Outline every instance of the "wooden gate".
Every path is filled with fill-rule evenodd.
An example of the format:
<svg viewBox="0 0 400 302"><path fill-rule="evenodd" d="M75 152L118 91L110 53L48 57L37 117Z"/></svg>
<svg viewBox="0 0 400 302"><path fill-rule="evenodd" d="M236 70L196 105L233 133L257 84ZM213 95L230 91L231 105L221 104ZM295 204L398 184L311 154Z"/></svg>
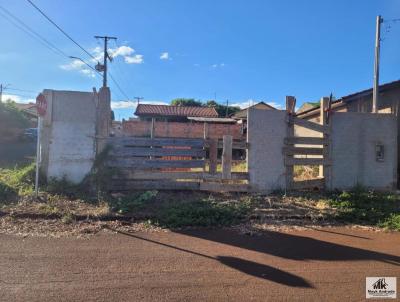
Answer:
<svg viewBox="0 0 400 302"><path fill-rule="evenodd" d="M248 172L231 172L232 152L232 147L244 143L232 141L232 136L224 136L222 142L222 168L220 173L217 168L217 156L220 143L216 140L177 138L162 138L116 137L109 140L110 150L108 162L108 166L116 170L111 183L111 191L139 190L148 190L152 189L159 190L185 190L228 191L248 191Z"/></svg>
<svg viewBox="0 0 400 302"><path fill-rule="evenodd" d="M283 150L285 160L286 172L286 187L293 190L300 189L312 189L316 188L325 189L329 187L331 161L330 154L330 137L331 128L328 122L328 117L330 105L330 98L322 98L321 103L320 124L302 119L296 117L294 113L295 101L295 97L287 97L288 124L287 133ZM294 175L294 166L315 166L319 165L319 175L316 179L299 180L295 180ZM295 136L295 126L297 126L311 130L318 135L315 136Z"/></svg>

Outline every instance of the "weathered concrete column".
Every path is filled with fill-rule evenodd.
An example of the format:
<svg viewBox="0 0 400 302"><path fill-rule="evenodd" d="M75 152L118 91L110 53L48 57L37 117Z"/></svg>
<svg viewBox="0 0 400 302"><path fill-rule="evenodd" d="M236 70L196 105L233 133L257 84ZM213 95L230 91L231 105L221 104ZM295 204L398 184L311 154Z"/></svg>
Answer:
<svg viewBox="0 0 400 302"><path fill-rule="evenodd" d="M248 110L247 124L248 122L247 139L249 146L247 153L247 161L248 171L250 179L250 183L252 190L263 193L267 193L273 190L281 189L285 187L285 171L284 158L282 150L284 145L284 140L287 134L286 111L276 110L261 110L252 108Z"/></svg>
<svg viewBox="0 0 400 302"><path fill-rule="evenodd" d="M102 87L97 95L98 97L97 111L96 128L96 155L102 152L106 146L107 142L107 138L109 137L111 125L111 95L109 87Z"/></svg>

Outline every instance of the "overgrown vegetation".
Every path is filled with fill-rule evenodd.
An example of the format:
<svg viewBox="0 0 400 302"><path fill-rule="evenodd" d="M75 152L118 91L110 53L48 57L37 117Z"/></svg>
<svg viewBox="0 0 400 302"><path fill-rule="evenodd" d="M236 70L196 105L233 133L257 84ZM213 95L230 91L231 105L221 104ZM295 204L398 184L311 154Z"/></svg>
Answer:
<svg viewBox="0 0 400 302"><path fill-rule="evenodd" d="M30 123L29 119L25 115L22 111L18 109L13 101L8 100L4 103L0 102L0 138L4 138L17 135L18 129L23 129L29 127Z"/></svg>
<svg viewBox="0 0 400 302"><path fill-rule="evenodd" d="M12 169L0 169L0 202L11 201L15 200L18 196L31 194L33 191L33 187L35 175L35 164L31 164L23 167L16 167Z"/></svg>
<svg viewBox="0 0 400 302"><path fill-rule="evenodd" d="M369 191L361 187L357 187L352 190L335 194L329 200L329 204L333 207L337 209L335 219L346 222L374 225L391 229L400 230L400 199L398 195L390 193L377 192L373 191Z"/></svg>
<svg viewBox="0 0 400 302"><path fill-rule="evenodd" d="M319 175L319 167L318 165L304 166L295 165L294 168L294 179L297 180L305 180L314 179L318 177Z"/></svg>
<svg viewBox="0 0 400 302"><path fill-rule="evenodd" d="M200 226L204 227L225 226L236 224L245 219L251 208L251 202L237 202L225 203L213 200L207 199L185 203L176 203L161 211L156 221L158 225L165 226L171 228L176 228L190 226Z"/></svg>

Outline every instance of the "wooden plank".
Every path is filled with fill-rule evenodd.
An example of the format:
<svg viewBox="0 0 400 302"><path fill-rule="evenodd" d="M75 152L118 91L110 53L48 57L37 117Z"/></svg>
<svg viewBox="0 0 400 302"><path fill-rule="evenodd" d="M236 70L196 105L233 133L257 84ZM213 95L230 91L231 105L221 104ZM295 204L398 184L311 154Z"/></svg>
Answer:
<svg viewBox="0 0 400 302"><path fill-rule="evenodd" d="M166 172L148 171L144 171L129 169L121 169L117 174L112 177L113 179L140 180L146 180L177 179L186 179L209 180L217 180L222 179L222 174L220 173L213 174L201 172ZM232 180L248 180L249 178L248 173L242 172L232 172Z"/></svg>
<svg viewBox="0 0 400 302"><path fill-rule="evenodd" d="M224 135L223 138L223 142L222 163L222 178L225 179L231 179L232 156L232 141L233 139L231 135Z"/></svg>
<svg viewBox="0 0 400 302"><path fill-rule="evenodd" d="M215 139L211 139L209 145L209 171L211 174L215 174L217 170L217 152L218 154L217 140Z"/></svg>
<svg viewBox="0 0 400 302"><path fill-rule="evenodd" d="M299 181L295 181L293 182L292 187L294 189L307 189L320 188L320 189L324 188L325 184L325 179L321 178L317 179L305 180Z"/></svg>
<svg viewBox="0 0 400 302"><path fill-rule="evenodd" d="M285 161L285 165L330 165L331 163L331 161L327 159L321 158L286 158Z"/></svg>
<svg viewBox="0 0 400 302"><path fill-rule="evenodd" d="M200 190L200 182L191 182L169 181L162 181L158 180L154 181L148 180L138 181L113 181L111 185L111 191L119 191L142 190Z"/></svg>
<svg viewBox="0 0 400 302"><path fill-rule="evenodd" d="M200 184L200 190L204 191L221 192L249 192L251 187L247 184L231 184L219 183L203 182L201 183Z"/></svg>
<svg viewBox="0 0 400 302"><path fill-rule="evenodd" d="M248 147L248 143L245 141L233 141L232 144L232 149L241 150L246 150ZM218 148L222 149L223 147L223 141L218 140Z"/></svg>
<svg viewBox="0 0 400 302"><path fill-rule="evenodd" d="M143 156L141 157L150 156L180 156L201 157L205 157L207 152L203 149L197 148L186 149L166 148L155 148L133 147L115 147L109 152L110 156L119 157L125 157L134 156L138 157Z"/></svg>
<svg viewBox="0 0 400 302"><path fill-rule="evenodd" d="M297 117L293 117L293 122L294 124L311 130L320 132L325 133L329 133L329 127L328 127L325 125L318 124L314 122L313 122L303 119Z"/></svg>
<svg viewBox="0 0 400 302"><path fill-rule="evenodd" d="M176 160L142 159L118 158L114 159L110 159L107 164L111 167L127 168L130 167L138 169L151 169L172 168L203 168L205 164L205 160Z"/></svg>
<svg viewBox="0 0 400 302"><path fill-rule="evenodd" d="M329 141L327 138L311 137L287 137L286 139L285 137L284 143L289 145L292 144L297 144L316 145L328 145Z"/></svg>
<svg viewBox="0 0 400 302"><path fill-rule="evenodd" d="M286 155L323 155L323 148L317 148L299 147L285 147L284 146L283 151Z"/></svg>
<svg viewBox="0 0 400 302"><path fill-rule="evenodd" d="M204 147L205 143L205 139L197 139L175 138L156 138L150 139L152 138L132 137L115 137L109 139L109 144L116 146L132 146L136 147L153 146L179 146L200 147Z"/></svg>
<svg viewBox="0 0 400 302"><path fill-rule="evenodd" d="M232 145L232 149L241 150L245 150L249 148L249 144L244 140L233 140ZM218 149L222 149L223 147L223 142L222 140L218 140ZM210 147L211 139L207 139L205 143L205 147Z"/></svg>

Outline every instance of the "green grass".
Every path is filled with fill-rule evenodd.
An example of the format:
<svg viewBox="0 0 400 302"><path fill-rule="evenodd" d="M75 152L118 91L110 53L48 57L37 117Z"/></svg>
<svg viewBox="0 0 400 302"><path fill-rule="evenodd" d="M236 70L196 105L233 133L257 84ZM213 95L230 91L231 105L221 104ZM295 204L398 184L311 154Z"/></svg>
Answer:
<svg viewBox="0 0 400 302"><path fill-rule="evenodd" d="M171 228L175 228L191 226L213 227L216 226L226 226L238 223L244 219L250 210L250 204L242 202L234 203L223 203L210 200L202 200L185 203L172 205L160 212L156 220L157 224L163 226Z"/></svg>
<svg viewBox="0 0 400 302"><path fill-rule="evenodd" d="M35 164L31 164L23 167L18 167L11 169L0 169L0 202L6 202L15 200L19 196L27 195L32 194L34 188L35 170Z"/></svg>
<svg viewBox="0 0 400 302"><path fill-rule="evenodd" d="M398 195L389 193L369 191L359 187L353 190L334 194L328 201L331 206L337 209L337 213L334 218L341 221L356 223L367 224L396 230L400 230L400 199Z"/></svg>

